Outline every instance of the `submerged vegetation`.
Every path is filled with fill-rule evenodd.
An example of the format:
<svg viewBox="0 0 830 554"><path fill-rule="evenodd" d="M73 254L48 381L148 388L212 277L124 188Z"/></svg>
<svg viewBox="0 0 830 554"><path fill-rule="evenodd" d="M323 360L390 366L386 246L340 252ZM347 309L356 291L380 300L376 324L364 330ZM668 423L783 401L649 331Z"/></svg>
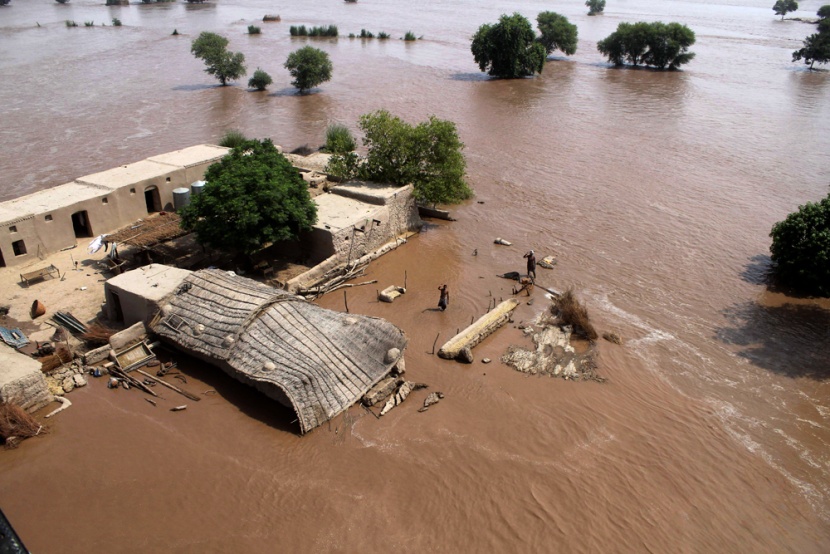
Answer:
<svg viewBox="0 0 830 554"><path fill-rule="evenodd" d="M252 35L256 35L261 34L261 28L257 26L253 25L249 25L247 29L248 30L248 34Z"/></svg>
<svg viewBox="0 0 830 554"><path fill-rule="evenodd" d="M327 27L322 26L318 27L312 27L308 28L304 25L298 26L290 26L290 36L324 37L338 37L338 29L336 25L330 25Z"/></svg>
<svg viewBox="0 0 830 554"><path fill-rule="evenodd" d="M770 248L774 275L781 283L805 293L826 297L830 296L830 195L816 203L809 202L773 226L770 235L772 242Z"/></svg>
<svg viewBox="0 0 830 554"><path fill-rule="evenodd" d="M518 78L530 76L542 72L545 63L546 53L545 47L537 40L530 21L517 12L512 15L502 15L497 23L481 25L472 40L471 49L475 61L482 72L486 72L491 76L503 78Z"/></svg>
<svg viewBox="0 0 830 554"><path fill-rule="evenodd" d="M689 47L695 43L695 33L686 26L679 23L645 22L629 23L623 22L618 25L617 30L597 44L598 51L607 56L608 61L618 66L624 65L626 62L635 66L641 65L652 66L659 69L676 69L692 60L696 54L687 51Z"/></svg>
<svg viewBox="0 0 830 554"><path fill-rule="evenodd" d="M303 93L331 79L333 67L327 53L311 46L306 46L290 53L284 65L294 79L291 84Z"/></svg>
<svg viewBox="0 0 830 554"><path fill-rule="evenodd" d="M245 59L244 54L227 51L228 39L215 33L203 32L192 42L191 51L195 57L203 60L207 66L205 72L215 76L224 87L229 80L235 80L245 75L246 71L244 63Z"/></svg>
<svg viewBox="0 0 830 554"><path fill-rule="evenodd" d="M257 68L248 82L248 87L257 89L259 91L264 91L273 81L271 77L268 73L261 69Z"/></svg>
<svg viewBox="0 0 830 554"><path fill-rule="evenodd" d="M24 410L15 404L3 401L0 405L0 442L8 449L14 448L18 446L20 441L24 439L34 437L44 433L44 427L33 417Z"/></svg>

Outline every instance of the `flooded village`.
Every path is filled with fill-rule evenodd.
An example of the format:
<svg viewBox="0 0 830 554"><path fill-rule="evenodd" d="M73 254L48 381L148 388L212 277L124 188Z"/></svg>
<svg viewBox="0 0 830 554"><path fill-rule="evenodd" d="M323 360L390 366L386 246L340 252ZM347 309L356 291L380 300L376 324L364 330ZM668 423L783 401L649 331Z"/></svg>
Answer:
<svg viewBox="0 0 830 554"><path fill-rule="evenodd" d="M211 365L293 411L299 434L307 433L359 403L380 417L405 400L411 392L429 387L405 377L405 354L408 341L404 330L382 319L348 311L347 288L378 284L375 280L358 282L369 262L403 245L424 226L411 186L396 186L355 181L337 182L324 174L327 155L288 156L312 193L317 209L317 223L297 241L267 245L248 259L229 258L200 245L181 226L177 212L205 189L204 172L230 150L212 145L198 145L84 177L61 186L0 204L3 287L11 302L4 306L0 326L4 342L0 375L0 401L41 417L43 422L72 404L65 396L92 378L102 378L110 389L134 389L156 408L162 388L177 394L170 411L182 411L203 397L187 389L186 380L171 382L177 358L183 355ZM505 274L517 282L512 297L488 308L486 313L436 351L439 357L473 363L472 348L508 322L521 299L530 299L533 279ZM578 360L592 357L575 355L569 341L541 344L534 338L546 361L536 364L528 351L518 371L580 377ZM342 288L346 311L321 308L310 300ZM378 291L378 300L390 303L407 291L405 281ZM32 433L13 436L14 426L4 430L3 443L13 447ZM444 397L442 392L427 392L421 412ZM568 352L568 361L555 371L552 366ZM426 214L442 217L442 211L426 207Z"/></svg>

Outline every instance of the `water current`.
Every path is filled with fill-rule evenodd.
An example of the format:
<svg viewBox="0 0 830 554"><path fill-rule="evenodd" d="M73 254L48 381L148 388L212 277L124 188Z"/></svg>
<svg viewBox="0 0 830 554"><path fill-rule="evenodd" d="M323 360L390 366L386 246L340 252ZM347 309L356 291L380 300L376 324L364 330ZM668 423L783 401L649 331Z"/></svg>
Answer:
<svg viewBox="0 0 830 554"><path fill-rule="evenodd" d="M447 396L425 414L406 404L378 421L358 408L301 438L291 414L209 368L194 364L186 370L192 385L219 391L180 415L154 410L137 395L109 392L97 381L71 395L74 407L60 416L51 435L0 455L0 504L30 548L39 552L495 551L608 552L829 552L830 535L830 301L790 297L766 286L770 227L800 205L827 196L830 179L830 73L791 63L791 53L815 27L774 16L770 0L609 0L604 16L588 17L582 1L483 3L471 1L216 0L204 5L167 4L106 7L97 1L16 0L0 9L0 199L8 199L167 151L219 139L229 128L291 147L320 144L330 122L355 127L359 115L382 107L414 123L433 114L457 123L477 198L455 209L457 223L428 225L420 236L372 265L368 274L384 286L407 280L408 293L393 305L376 303L373 287L349 289L350 310L387 318L408 332L407 374ZM523 268L521 254L529 249L559 256L556 270L539 269L542 285L562 289L572 286L586 303L598 328L622 334L624 347L601 343L600 372L608 383L574 383L519 374L498 363L464 366L429 355L437 334L446 339L486 310L491 297L509 297L510 285L494 275ZM579 50L572 58L554 56L537 79L492 81L477 70L468 43L478 26L516 10L531 19L546 9L562 13L579 26ZM622 21L684 22L697 33L696 58L680 73L610 68L595 46ZM203 30L219 32L246 56L249 72L259 66L275 77L270 92L251 92L240 82L220 88L189 52L191 40ZM309 42L330 53L334 76L311 95L297 96L282 65L289 52ZM528 344L512 326L476 348L476 357L497 359L509 344ZM291 39L289 25L339 25L339 39ZM534 304L520 306L515 323L532 319L546 304L537 288ZM445 313L423 311L438 302L437 285L447 282L452 293ZM389 41L347 39L362 28L391 33ZM811 17L823 2L807 0L795 15ZM320 300L327 308L344 309L341 293ZM408 30L424 38L411 44L397 39ZM261 23L267 12L282 15L280 23ZM259 37L245 34L249 23L263 27ZM514 242L511 248L492 244L497 235Z"/></svg>

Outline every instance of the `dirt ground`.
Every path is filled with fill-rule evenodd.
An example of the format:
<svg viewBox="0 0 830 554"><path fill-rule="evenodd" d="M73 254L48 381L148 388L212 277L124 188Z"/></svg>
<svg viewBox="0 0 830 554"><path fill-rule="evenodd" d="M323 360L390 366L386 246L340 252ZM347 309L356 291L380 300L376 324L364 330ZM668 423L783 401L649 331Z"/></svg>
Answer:
<svg viewBox="0 0 830 554"><path fill-rule="evenodd" d="M103 260L106 255L103 249L94 254L88 254L86 243L79 243L77 247L56 253L42 259L37 258L25 265L0 268L0 306L9 306L8 316L0 316L0 326L13 327L20 326L31 342L49 340L57 328L51 317L57 311L69 312L85 324L98 318L105 319L105 315L101 311L104 300L104 281L112 275L106 270ZM47 267L52 263L60 272L60 277L31 282L28 286L20 280L20 274ZM36 299L46 306L46 313L33 320L31 316L31 306Z"/></svg>

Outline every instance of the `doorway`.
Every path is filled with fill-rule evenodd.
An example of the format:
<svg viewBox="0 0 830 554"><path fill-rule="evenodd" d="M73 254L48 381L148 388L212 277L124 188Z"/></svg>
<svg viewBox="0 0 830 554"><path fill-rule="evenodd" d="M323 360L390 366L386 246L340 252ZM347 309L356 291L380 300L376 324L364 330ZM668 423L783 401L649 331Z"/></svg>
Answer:
<svg viewBox="0 0 830 554"><path fill-rule="evenodd" d="M6 267L6 265L3 257L2 250L0 250L0 267Z"/></svg>
<svg viewBox="0 0 830 554"><path fill-rule="evenodd" d="M119 295L115 292L111 290L110 295L112 302L112 306L113 310L109 315L114 317L116 322L123 322L124 320L122 308L120 301Z"/></svg>
<svg viewBox="0 0 830 554"><path fill-rule="evenodd" d="M92 237L93 235L91 225L88 216L87 211L80 211L72 214L72 221L75 237L78 238Z"/></svg>
<svg viewBox="0 0 830 554"><path fill-rule="evenodd" d="M156 212L160 212L162 208L160 198L159 192L156 186L151 186L146 188L144 193L147 212L148 214Z"/></svg>

